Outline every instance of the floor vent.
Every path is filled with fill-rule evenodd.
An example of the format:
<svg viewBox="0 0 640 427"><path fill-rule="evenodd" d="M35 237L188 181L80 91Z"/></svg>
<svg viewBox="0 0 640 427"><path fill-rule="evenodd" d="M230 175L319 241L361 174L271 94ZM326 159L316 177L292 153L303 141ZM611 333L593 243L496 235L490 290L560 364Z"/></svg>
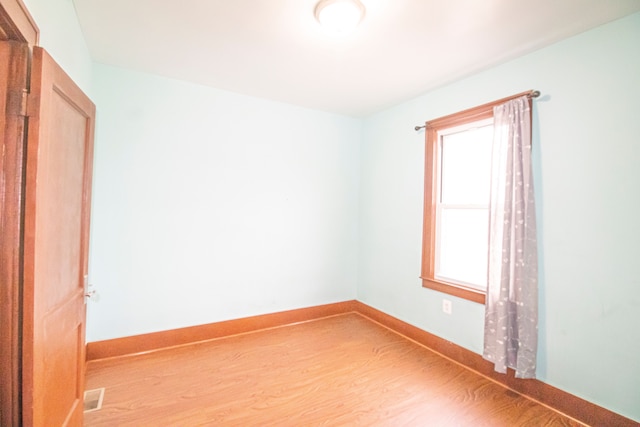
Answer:
<svg viewBox="0 0 640 427"><path fill-rule="evenodd" d="M101 409L104 395L105 388L98 388L100 389L87 390L84 394L84 412L92 412Z"/></svg>

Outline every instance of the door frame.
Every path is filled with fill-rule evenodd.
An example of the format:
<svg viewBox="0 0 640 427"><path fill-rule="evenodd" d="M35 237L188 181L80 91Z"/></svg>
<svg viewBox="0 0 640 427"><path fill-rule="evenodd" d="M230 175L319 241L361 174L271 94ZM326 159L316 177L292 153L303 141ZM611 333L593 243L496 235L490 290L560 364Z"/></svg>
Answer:
<svg viewBox="0 0 640 427"><path fill-rule="evenodd" d="M24 4L22 0L0 0L0 40L14 40L28 43L30 47L38 44L39 38L39 30L33 18Z"/></svg>
<svg viewBox="0 0 640 427"><path fill-rule="evenodd" d="M21 364L22 318L22 293L23 279L22 275L23 253L24 184L26 144L24 134L27 119L22 117L22 102L16 102L15 95L8 92L8 81L12 73L9 66L4 69L5 77L0 85L1 105L6 105L4 113L0 115L0 145L3 151L10 154L0 159L0 175L7 178L0 185L0 195L3 201L0 205L0 322L2 329L0 336L0 402L0 426L21 426L22 392ZM38 43L39 31L37 26L22 0L0 0L0 40L27 44L29 50ZM27 69L22 72L25 76L25 90L28 83L28 65L30 54L27 54Z"/></svg>

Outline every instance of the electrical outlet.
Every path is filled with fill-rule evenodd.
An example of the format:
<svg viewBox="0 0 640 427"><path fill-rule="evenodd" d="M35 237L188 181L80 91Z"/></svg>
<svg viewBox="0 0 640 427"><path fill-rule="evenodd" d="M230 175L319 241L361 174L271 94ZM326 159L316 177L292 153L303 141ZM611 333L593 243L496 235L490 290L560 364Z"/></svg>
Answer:
<svg viewBox="0 0 640 427"><path fill-rule="evenodd" d="M444 299L442 301L442 311L446 314L452 314L452 303L450 300Z"/></svg>

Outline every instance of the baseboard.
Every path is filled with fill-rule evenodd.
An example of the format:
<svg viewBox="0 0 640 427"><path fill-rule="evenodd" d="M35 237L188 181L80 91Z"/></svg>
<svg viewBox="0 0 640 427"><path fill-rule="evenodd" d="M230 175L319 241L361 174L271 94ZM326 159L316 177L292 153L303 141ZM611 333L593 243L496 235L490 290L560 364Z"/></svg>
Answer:
<svg viewBox="0 0 640 427"><path fill-rule="evenodd" d="M355 311L368 318L478 373L517 392L590 426L639 427L639 423L538 380L532 379L516 379L512 370L508 370L506 375L495 372L492 364L482 358L482 356L400 320L360 302L355 301Z"/></svg>
<svg viewBox="0 0 640 427"><path fill-rule="evenodd" d="M275 327L287 325L355 311L355 300L337 303L243 318L232 320L145 334L120 338L86 343L86 362L102 359L133 355L188 344Z"/></svg>
<svg viewBox="0 0 640 427"><path fill-rule="evenodd" d="M505 375L494 372L492 364L477 354L389 315L358 301L353 300L343 302L244 318L191 327L102 341L87 343L87 361L127 356L244 333L302 322L345 313L355 312L448 358L490 379L579 421L591 426L614 426L621 427L632 426L639 427L639 423L540 381L516 379L512 370Z"/></svg>

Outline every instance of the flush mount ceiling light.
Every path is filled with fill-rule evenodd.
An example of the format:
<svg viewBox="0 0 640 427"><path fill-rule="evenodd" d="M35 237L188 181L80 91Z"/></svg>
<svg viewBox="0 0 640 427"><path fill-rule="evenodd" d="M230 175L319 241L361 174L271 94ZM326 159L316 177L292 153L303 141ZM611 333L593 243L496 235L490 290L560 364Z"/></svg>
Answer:
<svg viewBox="0 0 640 427"><path fill-rule="evenodd" d="M358 0L322 0L317 3L315 10L315 16L319 23L330 33L338 35L348 34L354 30L363 18L365 11L364 5Z"/></svg>

